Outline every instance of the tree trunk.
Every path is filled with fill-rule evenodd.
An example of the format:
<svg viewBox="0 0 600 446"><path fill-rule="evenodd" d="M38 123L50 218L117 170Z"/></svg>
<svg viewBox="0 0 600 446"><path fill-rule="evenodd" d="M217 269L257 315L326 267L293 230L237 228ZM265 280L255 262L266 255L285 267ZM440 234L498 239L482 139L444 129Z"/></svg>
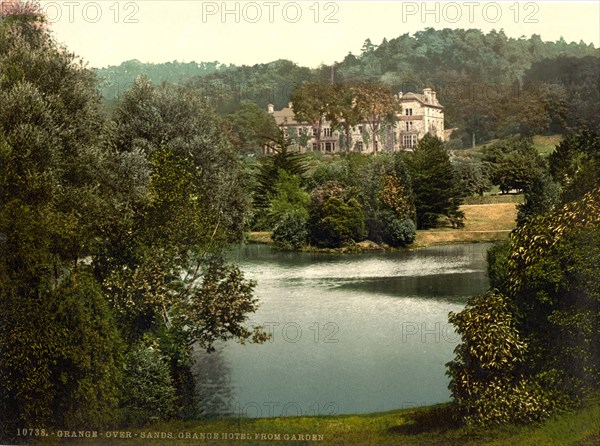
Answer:
<svg viewBox="0 0 600 446"><path fill-rule="evenodd" d="M322 123L323 119L321 117L318 122L317 129L317 139L316 137L317 145L317 151L321 151L321 141Z"/></svg>
<svg viewBox="0 0 600 446"><path fill-rule="evenodd" d="M349 124L345 124L346 138L346 152L349 153L351 148L350 143L350 126Z"/></svg>

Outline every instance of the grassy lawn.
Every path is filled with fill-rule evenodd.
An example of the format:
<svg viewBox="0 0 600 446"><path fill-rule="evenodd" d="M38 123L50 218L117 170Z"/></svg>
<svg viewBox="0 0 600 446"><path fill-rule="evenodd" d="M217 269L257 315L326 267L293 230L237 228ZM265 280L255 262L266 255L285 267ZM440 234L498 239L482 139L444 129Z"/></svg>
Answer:
<svg viewBox="0 0 600 446"><path fill-rule="evenodd" d="M545 136L537 135L533 137L533 145L537 150L539 154L543 156L547 156L553 152L555 148L563 139L563 135L555 135Z"/></svg>
<svg viewBox="0 0 600 446"><path fill-rule="evenodd" d="M495 193L490 193L483 196L476 196L466 197L463 204L468 205L494 204L507 203L511 203L518 204L523 203L525 197L521 194L510 194L498 195Z"/></svg>
<svg viewBox="0 0 600 446"><path fill-rule="evenodd" d="M484 242L501 240L507 238L511 230L515 228L515 222L517 211L515 202L501 203L489 204L465 205L461 206L461 210L465 213L465 227L460 229L453 229L449 226L430 230L419 230L414 244L415 248L437 244L467 243Z"/></svg>
<svg viewBox="0 0 600 446"><path fill-rule="evenodd" d="M563 135L536 135L532 137L534 147L540 155L547 156L554 151L555 146L559 144L563 139ZM485 147L501 141L501 139L495 139L479 145L477 145L473 148L462 149L456 151L455 155L460 157L471 156L476 156L482 153L482 151Z"/></svg>
<svg viewBox="0 0 600 446"><path fill-rule="evenodd" d="M272 232L252 232L248 234L248 241L251 243L272 244L273 242L271 238Z"/></svg>
<svg viewBox="0 0 600 446"><path fill-rule="evenodd" d="M469 428L457 425L452 419L448 405L441 405L399 410L382 413L359 415L345 415L322 417L302 417L250 419L246 418L226 419L214 419L203 421L158 423L143 429L123 429L123 439L106 440L106 432L99 432L97 440L84 440L85 444L167 445L252 445L293 444L306 445L310 444L350 446L354 445L459 446L493 445L530 446L540 446L597 445L600 438L598 423L600 416L600 405L596 404L576 412L554 417L541 424L479 428Z"/></svg>

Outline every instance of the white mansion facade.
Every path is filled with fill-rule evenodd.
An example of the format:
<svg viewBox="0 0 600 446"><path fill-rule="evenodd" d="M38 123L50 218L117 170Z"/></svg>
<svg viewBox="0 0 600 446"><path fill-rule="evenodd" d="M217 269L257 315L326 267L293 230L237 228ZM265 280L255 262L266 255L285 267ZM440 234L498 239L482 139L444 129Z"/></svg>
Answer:
<svg viewBox="0 0 600 446"><path fill-rule="evenodd" d="M412 150L427 132L445 141L448 137L450 132L444 130L444 108L437 99L436 92L429 88L425 88L422 94L413 93L399 94L395 96L401 105L401 111L396 117L395 126L383 125L378 132L377 138L373 138L369 124L364 121L351 129L351 151L370 153L374 151L389 151ZM296 121L292 102L287 107L275 112L273 104L269 104L268 111L274 118L278 126L284 131L284 135L294 141L293 147L302 152L310 151L333 152L346 151L344 130L331 127L331 123L323 119L321 127L320 147L317 147L317 127L311 124Z"/></svg>

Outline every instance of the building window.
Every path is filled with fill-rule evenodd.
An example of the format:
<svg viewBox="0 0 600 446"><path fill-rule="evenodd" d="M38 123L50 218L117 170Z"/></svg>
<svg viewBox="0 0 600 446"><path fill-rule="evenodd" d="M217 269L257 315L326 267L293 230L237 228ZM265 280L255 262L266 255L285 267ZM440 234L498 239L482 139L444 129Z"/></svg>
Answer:
<svg viewBox="0 0 600 446"><path fill-rule="evenodd" d="M358 141L357 143L356 141L356 150L360 152L362 152L364 149L364 145L362 141Z"/></svg>
<svg viewBox="0 0 600 446"><path fill-rule="evenodd" d="M331 152L332 150L332 144L328 142L326 143L325 144L325 151L327 152Z"/></svg>
<svg viewBox="0 0 600 446"><path fill-rule="evenodd" d="M317 143L313 143L312 145L312 149L313 151L317 151Z"/></svg>
<svg viewBox="0 0 600 446"><path fill-rule="evenodd" d="M315 127L313 127L312 132L314 133L312 133L314 137L317 137L318 133L318 129Z"/></svg>
<svg viewBox="0 0 600 446"><path fill-rule="evenodd" d="M324 131L324 136L327 137L331 137L332 135L332 129L330 128L325 128Z"/></svg>
<svg viewBox="0 0 600 446"><path fill-rule="evenodd" d="M416 133L411 135L403 135L403 147L411 149L416 147L417 143L417 137Z"/></svg>
<svg viewBox="0 0 600 446"><path fill-rule="evenodd" d="M360 125L358 127L358 131L361 135L363 132L363 127L364 126Z"/></svg>
<svg viewBox="0 0 600 446"><path fill-rule="evenodd" d="M413 109L411 108L407 108L405 111L406 116L412 116L413 114Z"/></svg>

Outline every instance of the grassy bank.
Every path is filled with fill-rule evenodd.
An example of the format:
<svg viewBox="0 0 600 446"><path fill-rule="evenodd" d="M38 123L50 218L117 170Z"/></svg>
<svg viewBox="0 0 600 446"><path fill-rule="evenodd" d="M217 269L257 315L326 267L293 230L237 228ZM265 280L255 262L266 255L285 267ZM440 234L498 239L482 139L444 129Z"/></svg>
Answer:
<svg viewBox="0 0 600 446"><path fill-rule="evenodd" d="M415 241L412 247L424 247L439 244L472 243L497 241L505 239L514 227L517 213L516 205L523 199L516 196L507 196L510 198L500 197L482 197L490 200L492 204L474 204L464 205L460 208L465 214L464 228L454 229L448 226L430 230L419 230ZM270 232L254 232L249 235L249 241L253 243L263 243L268 244L272 243ZM375 250L384 248L370 242L361 242L357 248L359 250Z"/></svg>
<svg viewBox="0 0 600 446"><path fill-rule="evenodd" d="M458 446L494 445L529 446L540 446L597 445L600 435L597 421L600 417L600 405L595 404L577 412L554 417L541 424L479 428L469 428L453 423L448 405L442 405L363 415L344 415L325 417L304 417L249 419L218 419L196 422L181 422L157 423L145 429L124 430L121 439L106 441L106 432L98 432L99 438L95 440L86 440L85 444L169 445L257 445L290 444L307 445L311 444L351 446L355 445Z"/></svg>
<svg viewBox="0 0 600 446"><path fill-rule="evenodd" d="M523 203L525 197L521 194L507 194L503 195L489 194L490 195L478 196L474 196L468 197L464 199L464 205L496 204L508 203L519 204Z"/></svg>
<svg viewBox="0 0 600 446"><path fill-rule="evenodd" d="M471 243L496 241L506 239L511 231L515 228L515 222L517 213L516 202L505 203L466 205L461 206L461 210L465 213L464 228L458 229L453 229L450 227L445 227L429 230L421 230L417 231L417 236L413 246L416 247L424 247L439 244Z"/></svg>
<svg viewBox="0 0 600 446"><path fill-rule="evenodd" d="M536 135L532 137L533 146L541 156L547 156L554 151L555 147L565 138L561 135L555 134L557 135ZM454 151L456 156L465 157L465 156L476 157L481 156L485 148L492 145L504 141L501 139L496 139L477 145L473 148L462 149Z"/></svg>

